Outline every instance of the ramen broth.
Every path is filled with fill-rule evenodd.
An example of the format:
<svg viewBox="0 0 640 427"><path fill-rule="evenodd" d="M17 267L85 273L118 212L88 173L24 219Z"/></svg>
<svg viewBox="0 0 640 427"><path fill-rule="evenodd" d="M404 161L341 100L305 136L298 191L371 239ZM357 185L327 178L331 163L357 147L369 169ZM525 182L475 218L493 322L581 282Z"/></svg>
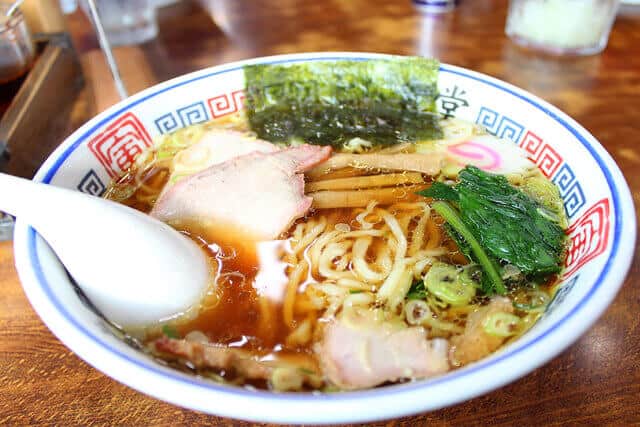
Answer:
<svg viewBox="0 0 640 427"><path fill-rule="evenodd" d="M260 270L255 242L248 236L243 237L241 232L227 225L216 228L215 232L203 231L199 224L185 224L170 224L200 245L215 266L218 275L224 278L217 282L216 290L209 294L202 304L203 308L195 318L178 323L175 327L182 337L195 330L205 333L212 342L264 353L279 351L312 352L312 344L292 347L285 344L291 329L285 324L282 314L282 301L268 299L259 295L255 285L256 276ZM128 197L118 201L148 214L154 203L170 176L164 167L152 168L139 175L143 177L137 190ZM324 217L328 218L333 226L340 224L356 225L357 211L347 208L312 210L293 225ZM442 257L453 263L466 264L466 259L459 252L454 242L446 236L444 244L451 251ZM305 307L303 291L309 283L314 283L319 280L308 272L308 276L298 287L303 296L298 306ZM319 317L317 310L310 309L296 314L296 323L310 316ZM118 180L116 186L129 184L138 171L132 169L129 174ZM261 322L261 298L269 313L270 322ZM280 247L284 249L291 238L288 231L283 237L284 242ZM277 248L273 248L276 258L281 258Z"/></svg>
<svg viewBox="0 0 640 427"><path fill-rule="evenodd" d="M415 188L405 192L406 185L398 185L398 199L386 205L362 208L311 209L274 242L261 243L228 224L206 225L191 222L169 223L200 245L207 254L215 273L215 284L208 293L195 317L177 319L172 325L179 337L184 337L195 331L205 334L209 342L226 347L247 350L267 361L271 355L302 355L319 364L317 350L322 324L328 321L349 304L374 310L382 309L379 304L369 298L381 289L379 284L352 284L359 287L340 293L343 303L334 303L329 293L319 296L323 289L337 292L309 259L314 244L325 235L336 230L370 233L369 244L363 258L374 274L391 270L394 250L384 246L398 243L397 238L387 230L382 238L382 227L392 227L383 218L387 213L394 217L406 236L407 256L417 277L429 268L430 263L420 267L420 254L430 254L431 263L438 261L464 268L469 262L443 228L444 220L429 210L428 199L415 195ZM170 177L170 158L159 161L158 151L153 151L110 186L105 196L146 213L150 212ZM489 303L490 298L479 292L464 306L449 306L436 299L426 299L436 323L427 320L429 338L462 336L468 316ZM533 290L518 288L510 290L506 297L523 303L512 312L521 319L518 330L501 341L500 345L521 335L538 319L543 310L532 310L531 298L539 298L541 308L549 299L557 277L553 276ZM355 237L350 241L334 241L337 252L329 267L339 270L335 277L346 277L354 268L354 257L341 267L341 251L350 251L363 241ZM332 178L381 174L380 170L359 171L352 168L345 168L333 174ZM302 248L297 247L315 223L324 230ZM147 330L146 341L151 342L164 334L160 327L153 326ZM270 387L269 381L244 380L239 376L239 383ZM409 301L403 299L404 303L390 310L389 316L404 316L402 309ZM262 259L270 259L273 263L266 276ZM309 333L295 333L304 324L313 325ZM419 188L427 188L434 178L423 174L424 183ZM231 381L235 377L228 372L212 369ZM205 129L217 126L228 128L228 123L206 124ZM183 137L184 147L198 141ZM290 281L291 274L302 274L299 281ZM413 243L418 232L425 242ZM266 279L270 286L261 285ZM307 385L297 389L314 388ZM299 265L306 260L308 265Z"/></svg>

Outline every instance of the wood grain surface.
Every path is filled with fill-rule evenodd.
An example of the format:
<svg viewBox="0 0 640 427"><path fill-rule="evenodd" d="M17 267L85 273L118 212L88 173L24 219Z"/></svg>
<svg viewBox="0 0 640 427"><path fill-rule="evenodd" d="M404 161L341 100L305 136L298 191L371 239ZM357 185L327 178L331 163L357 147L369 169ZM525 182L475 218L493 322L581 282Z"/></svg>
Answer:
<svg viewBox="0 0 640 427"><path fill-rule="evenodd" d="M524 88L561 108L592 132L618 162L629 184L637 207L640 192L640 14L618 15L607 49L601 55L579 58L561 58L524 51L504 36L506 0L462 0L454 12L439 16L420 16L408 0L262 0L217 0L215 13L217 26L197 4L185 1L159 11L160 33L157 39L141 46L144 66L157 81L208 66L256 56L307 51L364 51L435 56L446 62L483 72ZM562 354L524 378L484 396L440 411L370 425L382 426L443 425L640 425L640 263L636 257L622 289L610 308L586 334ZM26 300L15 271L11 243L0 243L0 425L189 425L242 426L251 424L201 414L150 398L108 378L75 356L48 331ZM69 16L69 26L80 54L89 54L97 46L87 19L79 13ZM77 113L89 116L101 106L87 107L88 94L82 95Z"/></svg>

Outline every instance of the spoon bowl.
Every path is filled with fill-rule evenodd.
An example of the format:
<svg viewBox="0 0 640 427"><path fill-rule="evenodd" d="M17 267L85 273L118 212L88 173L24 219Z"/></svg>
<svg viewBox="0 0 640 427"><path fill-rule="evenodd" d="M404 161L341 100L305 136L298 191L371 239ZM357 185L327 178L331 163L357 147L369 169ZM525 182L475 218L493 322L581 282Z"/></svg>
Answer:
<svg viewBox="0 0 640 427"><path fill-rule="evenodd" d="M106 317L120 326L147 325L175 317L195 307L204 295L209 283L209 266L204 252L193 242L166 224L140 212L120 204L72 190L34 182L0 173L0 209L30 223L48 243L87 296ZM116 252L124 262L106 266L104 260L111 258Z"/></svg>

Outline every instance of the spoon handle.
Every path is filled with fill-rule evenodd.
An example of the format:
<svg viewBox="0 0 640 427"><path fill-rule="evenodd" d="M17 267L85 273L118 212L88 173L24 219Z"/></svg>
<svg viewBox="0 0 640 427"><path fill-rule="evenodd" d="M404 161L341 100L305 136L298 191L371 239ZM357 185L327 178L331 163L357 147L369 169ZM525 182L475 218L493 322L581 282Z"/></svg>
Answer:
<svg viewBox="0 0 640 427"><path fill-rule="evenodd" d="M209 284L209 265L203 251L192 241L161 221L121 204L68 189L34 182L0 173L0 209L17 217L19 222L27 221L44 238L86 294L108 318L121 325L140 325L172 317L189 309L200 301Z"/></svg>
<svg viewBox="0 0 640 427"><path fill-rule="evenodd" d="M35 182L22 178L0 173L0 211L6 212L31 225L51 243L61 243L54 249L59 250L81 242L94 240L103 241L107 244L122 240L111 237L113 233L137 234L135 228L148 229L151 235L156 228L170 229L172 233L178 234L167 225L138 211L112 201L65 188Z"/></svg>
<svg viewBox="0 0 640 427"><path fill-rule="evenodd" d="M112 210L129 209L124 206L104 199L68 189L36 182L6 174L0 172L0 210L29 223L39 231L45 231L59 229L63 226L79 227L78 217L90 218L97 218ZM131 210L135 214L147 217L139 212ZM126 218L131 218L129 213Z"/></svg>
<svg viewBox="0 0 640 427"><path fill-rule="evenodd" d="M0 173L0 194L2 194L0 201L0 210L15 216L31 220L34 214L39 210L45 206L56 206L55 200L59 200L58 195L60 192L65 193L71 191L56 187L38 183L25 179L2 173Z"/></svg>
<svg viewBox="0 0 640 427"><path fill-rule="evenodd" d="M25 221L37 230L54 248L63 261L67 252L76 252L74 247L91 245L91 241L98 241L107 237L98 220L105 215L110 215L109 221L114 228L125 229L131 227L132 217L140 216L143 223L150 220L146 215L110 201L61 187L39 183L22 178L0 173L0 210L17 217L19 221Z"/></svg>

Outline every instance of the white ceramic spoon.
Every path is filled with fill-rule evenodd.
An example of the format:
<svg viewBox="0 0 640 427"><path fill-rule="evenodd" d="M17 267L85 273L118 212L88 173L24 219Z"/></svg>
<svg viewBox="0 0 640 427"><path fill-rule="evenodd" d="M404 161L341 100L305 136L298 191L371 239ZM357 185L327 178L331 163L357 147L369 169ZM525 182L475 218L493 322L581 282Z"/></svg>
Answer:
<svg viewBox="0 0 640 427"><path fill-rule="evenodd" d="M29 223L49 244L88 297L107 318L122 326L145 325L175 316L192 308L200 301L209 284L209 265L203 251L193 242L169 226L149 216L120 204L67 189L39 183L0 173L0 209Z"/></svg>

